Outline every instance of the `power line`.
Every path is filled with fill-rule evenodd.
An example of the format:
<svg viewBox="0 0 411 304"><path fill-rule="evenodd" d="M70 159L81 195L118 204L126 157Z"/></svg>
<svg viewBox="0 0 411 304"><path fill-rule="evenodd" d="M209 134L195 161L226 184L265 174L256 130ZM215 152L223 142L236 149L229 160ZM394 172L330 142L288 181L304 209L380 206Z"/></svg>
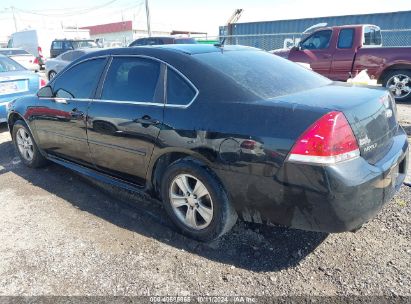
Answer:
<svg viewBox="0 0 411 304"><path fill-rule="evenodd" d="M86 14L96 10L98 10L105 7L110 5L119 0L111 0L103 4L92 7L81 9L67 13L68 12L60 13L56 13L50 14L44 13L44 10L27 10L19 8L14 8L18 11L24 13L37 15L41 16L52 17L65 17L78 15L82 14Z"/></svg>

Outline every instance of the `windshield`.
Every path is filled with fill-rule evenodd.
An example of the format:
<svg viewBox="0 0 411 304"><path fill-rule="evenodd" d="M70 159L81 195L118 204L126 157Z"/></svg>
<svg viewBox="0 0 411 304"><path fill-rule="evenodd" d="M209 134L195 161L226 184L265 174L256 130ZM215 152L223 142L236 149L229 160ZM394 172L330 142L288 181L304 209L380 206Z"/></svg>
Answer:
<svg viewBox="0 0 411 304"><path fill-rule="evenodd" d="M330 80L297 64L281 58L275 55L259 50L249 50L245 51L226 51L198 54L194 56L204 64L217 70L221 73L230 78L236 83L262 99L268 99L314 88L331 84Z"/></svg>
<svg viewBox="0 0 411 304"><path fill-rule="evenodd" d="M1 51L0 49L0 54L8 56L19 55L30 55L27 51L23 50L17 50L9 49L11 50L6 49L2 49Z"/></svg>
<svg viewBox="0 0 411 304"><path fill-rule="evenodd" d="M19 71L23 71L26 70L25 68L13 60L7 57L0 57L0 73L3 72Z"/></svg>
<svg viewBox="0 0 411 304"><path fill-rule="evenodd" d="M99 46L93 41L73 41L72 44L74 48L74 49L83 48L96 48Z"/></svg>

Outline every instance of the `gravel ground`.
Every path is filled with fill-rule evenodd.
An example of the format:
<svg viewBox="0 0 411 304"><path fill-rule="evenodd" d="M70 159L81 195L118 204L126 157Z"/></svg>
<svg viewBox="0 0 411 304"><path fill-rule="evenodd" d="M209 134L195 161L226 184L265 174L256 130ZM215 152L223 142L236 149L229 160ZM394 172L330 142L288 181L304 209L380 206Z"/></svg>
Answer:
<svg viewBox="0 0 411 304"><path fill-rule="evenodd" d="M356 233L326 234L240 223L222 239L210 244L201 244L177 234L159 205L88 180L56 165L39 170L28 169L21 164L12 147L8 131L4 126L0 131L0 225L0 295L226 295L277 295L321 295L402 295L411 296L411 188L404 186L379 215ZM402 119L411 121L411 107L399 106Z"/></svg>

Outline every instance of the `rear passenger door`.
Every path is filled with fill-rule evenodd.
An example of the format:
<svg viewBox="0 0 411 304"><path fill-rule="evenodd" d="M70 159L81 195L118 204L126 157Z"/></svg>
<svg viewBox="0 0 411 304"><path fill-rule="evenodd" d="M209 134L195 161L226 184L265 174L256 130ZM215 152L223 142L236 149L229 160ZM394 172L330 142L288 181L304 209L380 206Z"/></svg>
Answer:
<svg viewBox="0 0 411 304"><path fill-rule="evenodd" d="M88 121L87 125L89 146L96 166L100 170L115 176L143 186L145 182L146 171L163 121L164 99L164 80L165 66L157 60L133 56L114 56L111 60L98 94L99 98L93 101L90 105L88 113Z"/></svg>
<svg viewBox="0 0 411 304"><path fill-rule="evenodd" d="M338 35L336 46L336 51L334 52L332 65L330 74L330 78L334 80L345 81L349 78L350 73L352 70L353 61L355 56L356 51L356 45L360 45L359 42L355 44L355 39L358 38L356 33L355 28L344 28L339 30Z"/></svg>

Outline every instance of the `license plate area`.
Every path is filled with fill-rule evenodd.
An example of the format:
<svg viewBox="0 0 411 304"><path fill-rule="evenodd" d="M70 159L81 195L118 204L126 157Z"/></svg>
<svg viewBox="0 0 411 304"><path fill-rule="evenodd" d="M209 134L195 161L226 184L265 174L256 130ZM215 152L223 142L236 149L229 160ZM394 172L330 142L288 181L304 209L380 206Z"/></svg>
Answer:
<svg viewBox="0 0 411 304"><path fill-rule="evenodd" d="M26 79L24 80L17 80L0 82L0 95L6 95L19 93L28 91L28 80Z"/></svg>

